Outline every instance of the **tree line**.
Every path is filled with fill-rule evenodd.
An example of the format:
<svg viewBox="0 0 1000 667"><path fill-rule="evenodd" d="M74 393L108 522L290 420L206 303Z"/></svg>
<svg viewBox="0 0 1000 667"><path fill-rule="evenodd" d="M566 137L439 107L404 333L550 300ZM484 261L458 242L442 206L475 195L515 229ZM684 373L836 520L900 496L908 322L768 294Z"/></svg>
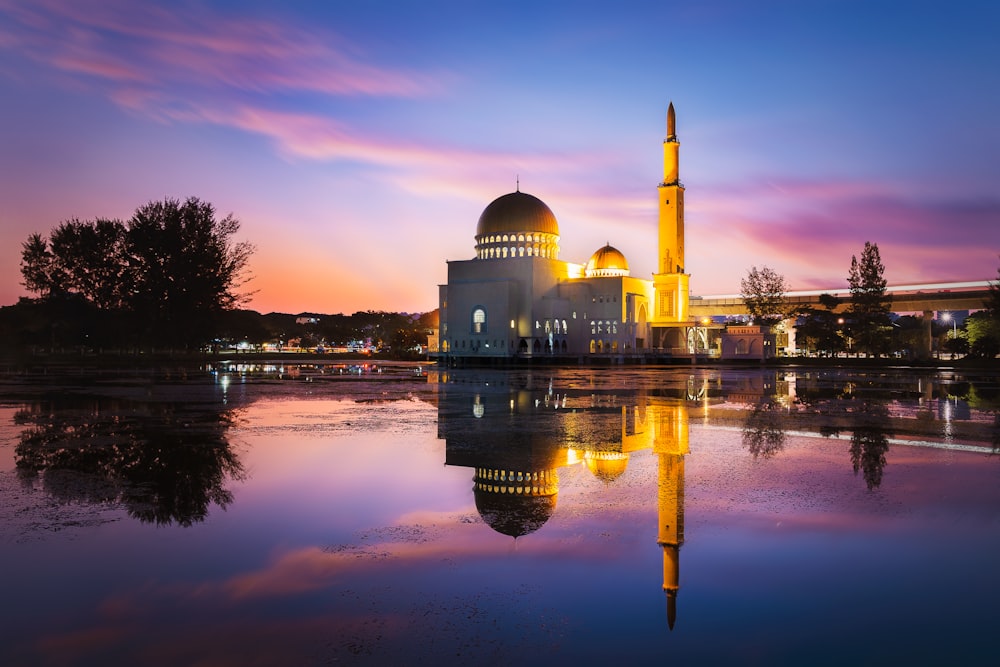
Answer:
<svg viewBox="0 0 1000 667"><path fill-rule="evenodd" d="M169 199L140 206L129 219L68 220L53 228L47 237L35 232L22 244L21 267L24 288L38 297L21 301L16 312L7 315L20 321L22 343L25 335L51 347L73 345L143 349L167 348L192 350L212 338L220 314L237 306L249 294L242 291L250 277L248 271L253 244L234 240L241 223L231 215L219 218L212 205L193 197L183 201Z"/></svg>
<svg viewBox="0 0 1000 667"><path fill-rule="evenodd" d="M915 351L922 348L925 329L923 319L914 316L892 317L892 302L884 275L885 269L876 243L866 242L860 257L852 255L847 280L851 294L845 309L840 298L827 294L820 295L818 308L792 309L785 298L789 287L784 277L769 267L752 267L741 281L741 297L753 321L758 324L772 326L788 318L796 319L795 329L799 346L829 355L845 352L858 352L877 357L901 350ZM996 283L991 283L990 291L982 310L970 314L961 328L936 326L937 334L945 336L944 350L983 359L994 359L1000 352L1000 268Z"/></svg>
<svg viewBox="0 0 1000 667"><path fill-rule="evenodd" d="M239 308L249 298L250 262L255 246L236 239L241 223L232 215L218 216L213 206L194 197L183 201L173 199L151 202L138 208L129 219L64 220L47 234L32 233L22 245L21 264L22 285L33 295L0 310L0 336L13 348L29 351L162 352L218 349L245 343L252 348L295 341L304 347L345 344L360 339L378 347L405 350L425 341L427 324L415 315L369 311L348 315L314 315L306 317L273 313L266 315Z"/></svg>

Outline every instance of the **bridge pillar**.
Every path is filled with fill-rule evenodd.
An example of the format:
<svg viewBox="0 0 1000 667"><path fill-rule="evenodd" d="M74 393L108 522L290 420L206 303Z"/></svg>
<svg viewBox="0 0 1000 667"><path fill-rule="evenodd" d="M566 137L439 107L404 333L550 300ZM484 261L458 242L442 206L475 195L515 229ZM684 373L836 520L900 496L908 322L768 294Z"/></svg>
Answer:
<svg viewBox="0 0 1000 667"><path fill-rule="evenodd" d="M928 310L924 310L922 314L922 329L920 343L920 348L917 352L919 359L928 359L932 356L933 350L932 343L933 339L932 332L932 324L935 311Z"/></svg>

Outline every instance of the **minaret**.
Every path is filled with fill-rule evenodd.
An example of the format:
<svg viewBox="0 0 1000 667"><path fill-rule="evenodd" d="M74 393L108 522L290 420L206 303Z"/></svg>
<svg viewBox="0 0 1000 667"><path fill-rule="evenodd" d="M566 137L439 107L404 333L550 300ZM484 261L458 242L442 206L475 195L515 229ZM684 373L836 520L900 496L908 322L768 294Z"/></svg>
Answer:
<svg viewBox="0 0 1000 667"><path fill-rule="evenodd" d="M687 321L689 292L689 275L684 272L684 188L679 179L679 142L677 138L675 110L671 101L667 113L667 135L663 142L664 171L663 180L657 187L659 224L658 229L658 270L654 277L656 306L652 320L654 325L680 324Z"/></svg>
<svg viewBox="0 0 1000 667"><path fill-rule="evenodd" d="M663 142L664 170L663 181L658 185L659 205L659 274L684 274L684 227L683 206L684 188L679 181L679 142L676 135L676 120L674 108L671 101L667 114L667 136Z"/></svg>
<svg viewBox="0 0 1000 667"><path fill-rule="evenodd" d="M676 608L679 585L679 552L684 540L684 456L688 451L688 414L686 405L680 403L656 406L656 415L653 451L658 458L658 529L657 542L663 550L663 588L666 594L668 627L672 630L676 620Z"/></svg>

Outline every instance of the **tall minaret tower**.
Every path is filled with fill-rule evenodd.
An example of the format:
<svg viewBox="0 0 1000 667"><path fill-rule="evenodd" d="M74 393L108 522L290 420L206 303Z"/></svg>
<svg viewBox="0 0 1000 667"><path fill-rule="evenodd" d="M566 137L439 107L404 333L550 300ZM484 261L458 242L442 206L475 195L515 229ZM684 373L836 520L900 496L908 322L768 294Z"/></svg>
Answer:
<svg viewBox="0 0 1000 667"><path fill-rule="evenodd" d="M654 274L655 306L653 324L666 325L686 322L688 313L689 285L689 275L684 272L684 188L679 179L679 142L677 138L675 110L671 101L667 113L666 137L663 142L664 176L657 189L659 218L658 261L658 272Z"/></svg>

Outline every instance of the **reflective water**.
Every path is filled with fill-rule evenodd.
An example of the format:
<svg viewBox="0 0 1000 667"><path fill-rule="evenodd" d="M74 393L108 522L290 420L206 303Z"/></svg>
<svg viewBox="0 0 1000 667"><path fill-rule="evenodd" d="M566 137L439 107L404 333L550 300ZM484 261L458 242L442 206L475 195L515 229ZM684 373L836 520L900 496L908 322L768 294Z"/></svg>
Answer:
<svg viewBox="0 0 1000 667"><path fill-rule="evenodd" d="M414 367L231 366L152 374L1 377L0 382L0 585L6 614L0 629L0 664L75 665L421 664L538 665L558 662L714 664L985 664L995 652L993 609L1000 592L996 555L1000 550L1000 384L996 376L946 373L671 369L588 369L438 372Z"/></svg>

